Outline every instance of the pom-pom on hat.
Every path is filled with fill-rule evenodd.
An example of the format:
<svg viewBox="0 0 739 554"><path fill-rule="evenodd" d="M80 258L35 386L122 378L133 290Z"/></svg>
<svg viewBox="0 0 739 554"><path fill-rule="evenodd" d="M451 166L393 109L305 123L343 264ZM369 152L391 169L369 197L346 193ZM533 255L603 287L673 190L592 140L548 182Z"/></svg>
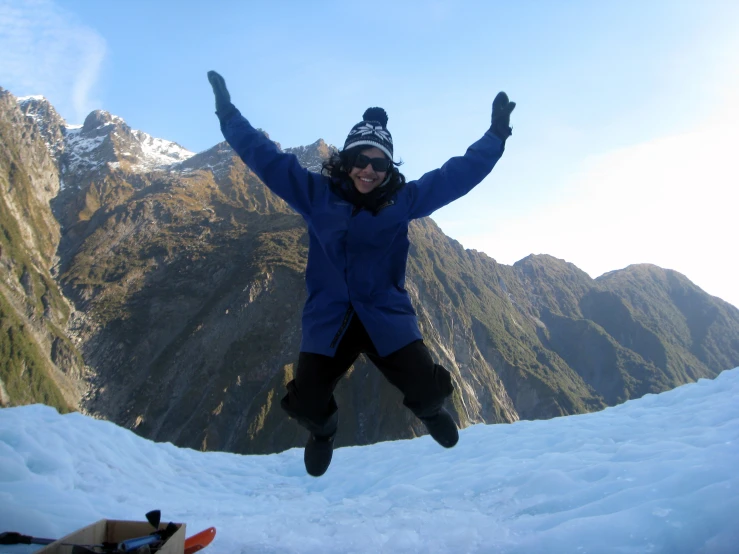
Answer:
<svg viewBox="0 0 739 554"><path fill-rule="evenodd" d="M384 109L377 107L371 107L366 110L363 115L363 121L355 125L351 130L344 144L344 150L358 146L376 147L385 153L385 154L391 161L393 158L393 143L391 134L387 129L388 116Z"/></svg>

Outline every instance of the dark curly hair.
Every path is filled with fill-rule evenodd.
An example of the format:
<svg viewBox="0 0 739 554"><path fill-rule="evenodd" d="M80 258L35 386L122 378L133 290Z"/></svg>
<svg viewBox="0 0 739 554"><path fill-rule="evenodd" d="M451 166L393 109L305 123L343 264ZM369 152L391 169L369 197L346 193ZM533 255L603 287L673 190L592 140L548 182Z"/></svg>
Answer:
<svg viewBox="0 0 739 554"><path fill-rule="evenodd" d="M359 154L369 147L366 145L360 145L345 150L339 151L334 150L329 158L322 163L322 174L329 177L334 180L341 182L349 181L349 174L354 165L354 162ZM396 162L393 161L390 171L390 179L386 186L393 189L403 186L406 182L406 177L397 169L403 163L402 161Z"/></svg>

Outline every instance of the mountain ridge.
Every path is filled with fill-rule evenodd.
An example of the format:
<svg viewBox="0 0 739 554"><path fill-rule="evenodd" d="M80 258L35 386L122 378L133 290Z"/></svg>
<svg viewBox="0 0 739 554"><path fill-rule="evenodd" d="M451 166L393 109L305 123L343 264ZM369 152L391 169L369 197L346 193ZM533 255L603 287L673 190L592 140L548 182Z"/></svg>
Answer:
<svg viewBox="0 0 739 554"><path fill-rule="evenodd" d="M70 344L68 356L80 356L76 372L79 394L74 407L132 429L143 436L205 450L265 453L302 445L304 432L281 412L278 401L292 375L300 341L300 317L305 295L303 276L308 246L306 225L250 171L224 142L196 154L182 152L159 138L145 144L162 145L166 165L145 165L142 135L102 109L91 113L77 133L91 142L89 149L67 139L58 147L62 124L42 103L16 102L13 110L5 92L0 121L10 121L17 133L2 135L0 151L14 152L23 134L36 136L34 155L47 170L43 181L24 181L26 189L42 188L50 216L45 225L57 228L58 238L13 242L12 261L43 247L42 268L71 309L55 323ZM506 422L588 412L651 392L659 392L739 364L739 309L706 294L682 275L653 266L631 266L593 279L570 263L545 255L531 255L508 267L445 236L430 217L411 223L407 284L425 340L436 360L451 371L457 388L449 407L460 424ZM362 356L335 392L341 408L338 444L361 444L421 434L424 430L402 405L400 396ZM308 146L284 149L296 155L303 166L317 170L333 148L320 139ZM0 290L23 291L20 275ZM18 170L32 175L36 169L17 163ZM3 205L19 206L4 193ZM16 209L8 216L15 221L24 210ZM56 368L50 347L47 364ZM0 176L11 182L5 167Z"/></svg>

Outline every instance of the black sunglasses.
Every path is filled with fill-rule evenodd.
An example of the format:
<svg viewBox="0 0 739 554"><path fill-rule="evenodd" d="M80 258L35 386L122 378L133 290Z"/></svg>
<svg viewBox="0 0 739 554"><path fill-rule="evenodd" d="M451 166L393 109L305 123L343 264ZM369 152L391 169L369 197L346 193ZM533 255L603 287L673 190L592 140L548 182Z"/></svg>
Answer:
<svg viewBox="0 0 739 554"><path fill-rule="evenodd" d="M371 164L373 169L378 172L386 172L392 167L392 161L386 158L371 158L363 154L358 154L354 161L353 166L360 169L366 168L368 164Z"/></svg>

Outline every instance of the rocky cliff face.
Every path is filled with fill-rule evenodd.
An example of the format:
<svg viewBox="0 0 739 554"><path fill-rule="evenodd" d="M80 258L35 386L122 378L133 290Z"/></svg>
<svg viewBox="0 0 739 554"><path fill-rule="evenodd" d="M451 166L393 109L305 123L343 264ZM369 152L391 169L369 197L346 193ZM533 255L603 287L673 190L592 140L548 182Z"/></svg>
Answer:
<svg viewBox="0 0 739 554"><path fill-rule="evenodd" d="M61 129L63 122L48 102L40 98L17 99L0 87L0 406L38 401L45 402L65 411L79 404L84 390L84 364L73 343L64 331L72 308L63 296L55 279L56 254L60 239L60 227L48 203L59 191L59 171L53 156L62 141Z"/></svg>
<svg viewBox="0 0 739 554"><path fill-rule="evenodd" d="M5 298L14 298L14 318L31 296L20 268L46 279L50 309L31 312L17 326L33 320L58 329L67 353L55 355L51 339L38 348L49 373L65 373L54 360L77 359L74 406L130 428L147 437L201 449L267 453L303 444L305 434L279 410L279 399L292 376L300 342L300 315L305 298L304 273L308 243L305 223L265 187L224 142L194 156L173 143L130 129L122 119L102 111L92 112L82 127L68 127L42 100L18 101L6 92L1 96L3 215L15 230L12 250L3 242L3 264L14 272L2 289ZM460 424L510 422L520 418L547 418L593 410L650 392L658 392L739 364L739 310L701 291L680 274L651 266L635 266L594 280L573 265L547 256L531 256L507 267L446 237L430 218L412 223L407 284L426 340L435 358L453 373L457 389L450 406ZM416 435L423 431L399 397L367 360L360 358L335 394L341 407L338 444L361 444ZM320 140L309 146L290 149L304 166L317 171L331 148ZM27 402L34 394L5 393L6 404Z"/></svg>

